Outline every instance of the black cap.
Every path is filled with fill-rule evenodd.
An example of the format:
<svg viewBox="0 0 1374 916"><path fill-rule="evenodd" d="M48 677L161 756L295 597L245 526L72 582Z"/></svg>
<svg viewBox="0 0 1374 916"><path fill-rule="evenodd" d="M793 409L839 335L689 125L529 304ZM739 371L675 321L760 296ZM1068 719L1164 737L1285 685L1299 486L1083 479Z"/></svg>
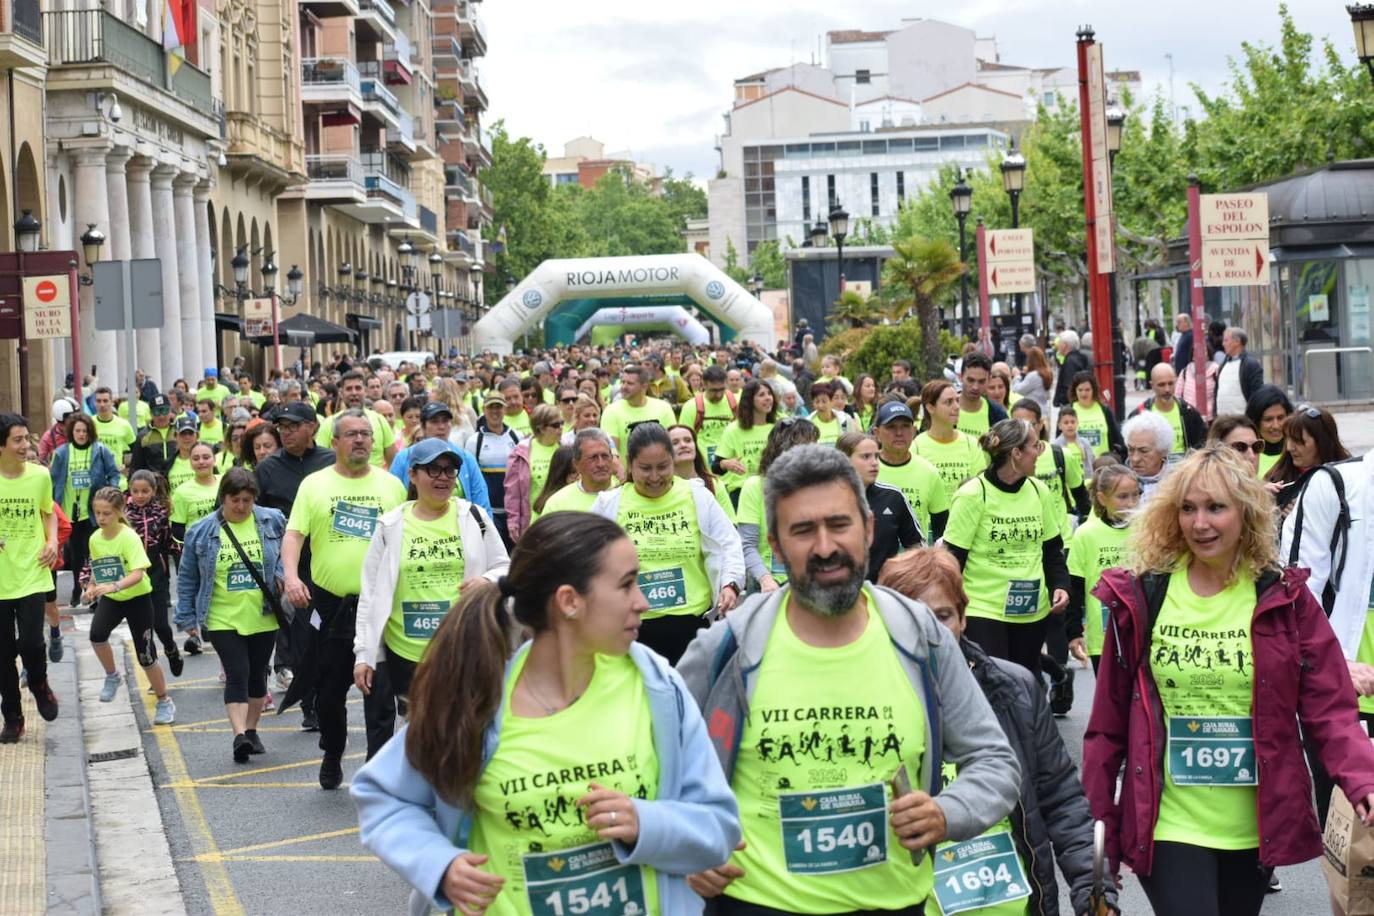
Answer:
<svg viewBox="0 0 1374 916"><path fill-rule="evenodd" d="M914 422L914 417L909 407L904 403L897 401L892 401L881 405L878 411L875 425L881 427L896 419L903 418Z"/></svg>
<svg viewBox="0 0 1374 916"><path fill-rule="evenodd" d="M176 433L186 432L184 431L198 432L199 428L199 423L197 419L193 417L182 415L177 420L175 426Z"/></svg>
<svg viewBox="0 0 1374 916"><path fill-rule="evenodd" d="M453 413L451 408L445 403L438 401L430 401L422 408L420 416L421 422L426 422L441 415L445 415L453 420Z"/></svg>
<svg viewBox="0 0 1374 916"><path fill-rule="evenodd" d="M284 421L302 423L317 422L318 418L315 409L306 401L292 401L277 408L273 417L273 422Z"/></svg>
<svg viewBox="0 0 1374 916"><path fill-rule="evenodd" d="M171 405L169 400L165 394L158 394L153 397L150 405L151 409L154 414L160 414L171 410Z"/></svg>

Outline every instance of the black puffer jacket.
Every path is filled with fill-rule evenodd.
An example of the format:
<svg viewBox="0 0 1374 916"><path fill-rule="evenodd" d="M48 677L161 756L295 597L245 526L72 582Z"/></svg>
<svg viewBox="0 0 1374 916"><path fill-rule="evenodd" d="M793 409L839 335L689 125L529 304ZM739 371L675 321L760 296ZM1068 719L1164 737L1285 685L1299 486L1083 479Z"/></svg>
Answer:
<svg viewBox="0 0 1374 916"><path fill-rule="evenodd" d="M1021 766L1020 800L1010 815L1017 850L1027 868L1032 885L1029 912L1038 916L1060 916L1055 860L1069 884L1074 914L1087 913L1092 889L1092 816L1076 768L1064 746L1038 680L1023 667L998 659L992 659L975 643L963 638L959 643L974 675L998 719ZM1118 906L1115 889L1108 888L1108 901L1114 907Z"/></svg>

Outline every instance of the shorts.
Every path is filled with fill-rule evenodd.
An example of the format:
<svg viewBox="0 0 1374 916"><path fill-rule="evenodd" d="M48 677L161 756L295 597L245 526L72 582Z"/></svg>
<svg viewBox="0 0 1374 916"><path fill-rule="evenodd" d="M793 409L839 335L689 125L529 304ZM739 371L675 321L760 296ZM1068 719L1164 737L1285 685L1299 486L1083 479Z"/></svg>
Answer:
<svg viewBox="0 0 1374 916"><path fill-rule="evenodd" d="M121 601L106 596L99 599L95 608L90 630L90 639L93 645L106 644L112 631L122 621L127 621L140 666L146 669L156 664L157 654L153 623L154 611L150 596L146 594Z"/></svg>

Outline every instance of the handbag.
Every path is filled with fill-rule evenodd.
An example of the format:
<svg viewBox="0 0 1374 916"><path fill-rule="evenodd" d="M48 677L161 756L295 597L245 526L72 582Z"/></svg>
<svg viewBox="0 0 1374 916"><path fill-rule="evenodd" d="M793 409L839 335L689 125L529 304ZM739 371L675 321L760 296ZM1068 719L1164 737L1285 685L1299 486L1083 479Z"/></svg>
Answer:
<svg viewBox="0 0 1374 916"><path fill-rule="evenodd" d="M246 567L260 591L281 628L289 628L290 622L283 610L277 596L267 585L257 567L247 556L245 551L225 520L221 510L219 517L221 529L235 549L241 561Z"/></svg>

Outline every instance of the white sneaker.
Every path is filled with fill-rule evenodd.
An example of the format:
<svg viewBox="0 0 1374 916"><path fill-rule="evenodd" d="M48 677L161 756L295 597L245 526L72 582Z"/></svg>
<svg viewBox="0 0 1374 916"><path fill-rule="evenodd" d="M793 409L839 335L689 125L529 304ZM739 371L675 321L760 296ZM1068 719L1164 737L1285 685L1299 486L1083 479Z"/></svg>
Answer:
<svg viewBox="0 0 1374 916"><path fill-rule="evenodd" d="M280 691L285 691L289 688L293 678L293 673L290 668L283 668L275 674L275 685Z"/></svg>
<svg viewBox="0 0 1374 916"><path fill-rule="evenodd" d="M153 725L169 725L174 722L176 709L174 701L169 697L158 701L156 705L155 716L153 720Z"/></svg>
<svg viewBox="0 0 1374 916"><path fill-rule="evenodd" d="M118 673L112 673L105 677L99 697L100 702L110 702L114 699L122 680Z"/></svg>

